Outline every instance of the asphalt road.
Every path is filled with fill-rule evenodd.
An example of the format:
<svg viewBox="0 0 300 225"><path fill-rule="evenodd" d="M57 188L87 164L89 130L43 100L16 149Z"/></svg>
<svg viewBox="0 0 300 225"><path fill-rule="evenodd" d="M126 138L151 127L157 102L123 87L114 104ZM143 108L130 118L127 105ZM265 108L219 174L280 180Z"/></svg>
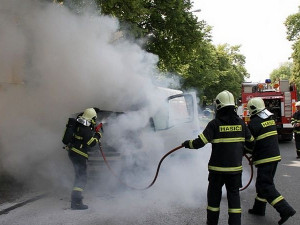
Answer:
<svg viewBox="0 0 300 225"><path fill-rule="evenodd" d="M126 192L110 187L106 187L103 183L96 188L92 188L86 193L84 201L89 204L89 209L84 211L76 211L70 210L69 195L69 190L57 190L52 192L47 196L14 209L5 214L0 215L0 224L3 225L34 225L55 224L102 225L199 225L205 224L206 218L206 179L204 179L202 184L196 188L200 190L194 194L194 189L191 188L188 180L178 183L179 188L166 188L169 184L163 185L159 183L147 192L127 190ZM295 209L298 213L287 221L284 225L298 225L300 220L300 197L299 193L300 161L296 159L294 141L280 144L280 149L283 160L279 163L277 173L275 178L277 189ZM256 217L247 213L248 209L252 206L255 195L254 181L250 186L246 190L241 192L242 210L242 224L247 225L252 225L263 224L267 225L276 224L280 217L273 207L267 205L266 217ZM221 211L219 225L227 225L227 206L226 193L224 193L221 204ZM173 183L175 184L184 178L180 178ZM5 206L1 205L2 211Z"/></svg>

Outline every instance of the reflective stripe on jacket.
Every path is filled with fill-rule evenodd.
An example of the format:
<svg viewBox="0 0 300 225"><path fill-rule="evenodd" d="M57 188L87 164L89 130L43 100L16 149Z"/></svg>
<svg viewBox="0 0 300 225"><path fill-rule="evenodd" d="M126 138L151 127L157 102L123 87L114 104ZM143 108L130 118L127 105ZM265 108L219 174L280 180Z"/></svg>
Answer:
<svg viewBox="0 0 300 225"><path fill-rule="evenodd" d="M251 120L248 125L249 128L256 141L255 144L254 149L252 153L253 157L253 164L256 165L267 163L271 162L280 161L281 159L278 142L278 137L276 125L275 121L270 117L266 119L263 119L256 115L252 117L251 116Z"/></svg>
<svg viewBox="0 0 300 225"><path fill-rule="evenodd" d="M78 122L78 126L76 130L74 141L72 144L71 151L73 151L82 156L86 158L88 158L88 148L91 147L95 146L99 141L99 135L95 135L95 133L93 127L89 126L85 126L79 123Z"/></svg>
<svg viewBox="0 0 300 225"><path fill-rule="evenodd" d="M249 130L243 121L240 119L238 124L225 124L220 119L215 119L210 121L203 132L194 140L190 140L189 144L190 148L194 148L194 149L203 147L206 143L212 143L212 151L210 159L208 164L208 168L210 172L223 173L241 173L243 168L242 167L242 159L244 151L244 146L246 142L250 149L252 148L254 143L254 139Z"/></svg>

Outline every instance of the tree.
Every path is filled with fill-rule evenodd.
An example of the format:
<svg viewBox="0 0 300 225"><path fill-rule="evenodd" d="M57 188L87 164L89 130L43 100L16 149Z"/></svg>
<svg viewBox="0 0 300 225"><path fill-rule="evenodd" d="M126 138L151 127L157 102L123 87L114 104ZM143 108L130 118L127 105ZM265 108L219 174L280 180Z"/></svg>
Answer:
<svg viewBox="0 0 300 225"><path fill-rule="evenodd" d="M159 61L158 66L161 71L174 73L182 75L186 70L187 65L192 62L190 55L207 36L206 24L203 22L198 22L196 17L190 12L189 12L192 6L190 0L133 0L98 0L99 5L102 9L102 13L116 16L121 22L121 29L130 30L130 34L135 36L133 37L146 39L144 47L147 51L159 56Z"/></svg>
<svg viewBox="0 0 300 225"><path fill-rule="evenodd" d="M299 12L295 14L288 16L285 22L285 25L287 29L287 38L288 40L293 42L292 48L293 50L292 56L293 62L293 67L292 71L291 80L295 82L298 87L300 86L300 6L299 8Z"/></svg>
<svg viewBox="0 0 300 225"><path fill-rule="evenodd" d="M287 29L287 39L290 41L295 41L299 40L300 34L300 5L299 8L299 12L295 14L293 14L287 17L286 22L285 20L285 25Z"/></svg>
<svg viewBox="0 0 300 225"><path fill-rule="evenodd" d="M241 84L245 78L249 76L245 68L245 57L239 51L241 46L231 46L227 44L223 44L211 49L214 51L210 60L206 60L206 64L201 66L203 68L207 68L207 70L201 70L202 74L198 76L194 74L189 79L190 84L194 82L197 84L197 87L201 87L203 95L212 100L220 91L227 90L233 93L236 98L240 96L241 90Z"/></svg>
<svg viewBox="0 0 300 225"><path fill-rule="evenodd" d="M270 77L272 81L273 82L281 80L290 80L291 82L292 75L292 71L293 63L291 62L284 62L279 68L275 69L271 72Z"/></svg>
<svg viewBox="0 0 300 225"><path fill-rule="evenodd" d="M97 6L101 13L106 15L110 15L118 18L120 22L120 28L125 35L132 38L145 40L143 48L147 51L159 56L159 61L158 66L161 71L181 74L185 71L186 65L192 62L190 55L199 45L202 41L210 41L210 37L209 30L204 21L198 22L196 17L190 11L192 5L190 0L95 0ZM65 5L77 11L78 7L88 4L92 0L64 0Z"/></svg>

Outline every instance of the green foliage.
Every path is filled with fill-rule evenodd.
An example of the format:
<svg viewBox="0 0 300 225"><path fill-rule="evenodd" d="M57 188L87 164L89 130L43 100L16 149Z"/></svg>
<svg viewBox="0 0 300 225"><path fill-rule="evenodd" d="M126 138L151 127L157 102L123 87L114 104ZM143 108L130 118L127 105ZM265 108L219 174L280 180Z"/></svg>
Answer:
<svg viewBox="0 0 300 225"><path fill-rule="evenodd" d="M287 63L283 63L279 68L275 69L271 72L270 77L272 81L273 82L281 80L290 80L291 82L292 75L292 71L293 63L291 62L285 62Z"/></svg>
<svg viewBox="0 0 300 225"><path fill-rule="evenodd" d="M102 13L112 15L118 18L121 22L121 28L125 33L129 30L131 35L135 38L143 38L146 40L144 48L148 51L159 56L159 61L158 66L162 72L172 72L180 75L184 73L191 62L190 53L196 49L207 34L204 30L206 26L204 22L198 23L197 18L189 11L192 6L190 0L155 0L151 1L141 0L98 0L99 5L102 9Z"/></svg>
<svg viewBox="0 0 300 225"><path fill-rule="evenodd" d="M294 42L292 47L293 51L292 55L293 63L292 72L290 80L296 83L297 86L300 87L300 9L299 7L299 12L295 14L288 16L285 22L285 25L287 29L287 39L290 41Z"/></svg>
<svg viewBox="0 0 300 225"><path fill-rule="evenodd" d="M145 30L145 24L144 26L145 21L149 18L150 10L145 7L147 1L141 0L96 0L98 6L102 14L109 15L113 16L118 18L120 22L120 28L126 36L132 36L135 38L142 38L147 34L147 30Z"/></svg>
<svg viewBox="0 0 300 225"><path fill-rule="evenodd" d="M293 46L293 51L292 55L293 61L292 80L295 82L298 87L300 87L300 40L299 40L295 42Z"/></svg>
<svg viewBox="0 0 300 225"><path fill-rule="evenodd" d="M287 29L287 39L290 41L295 41L299 39L300 31L300 12L297 13L289 16L288 16L285 22L285 25Z"/></svg>
<svg viewBox="0 0 300 225"><path fill-rule="evenodd" d="M191 75L187 79L190 85L194 84L202 90L203 95L207 96L208 100L214 99L217 94L223 90L227 90L233 93L236 98L240 96L241 90L241 83L245 80L243 79L249 76L244 66L245 62L245 56L239 53L240 46L229 46L228 44L224 44L216 47L211 47L211 57L205 61L203 60L199 60L200 64L202 61L207 62L196 67L194 71L191 71L187 74ZM198 68L202 68L202 70L198 70Z"/></svg>

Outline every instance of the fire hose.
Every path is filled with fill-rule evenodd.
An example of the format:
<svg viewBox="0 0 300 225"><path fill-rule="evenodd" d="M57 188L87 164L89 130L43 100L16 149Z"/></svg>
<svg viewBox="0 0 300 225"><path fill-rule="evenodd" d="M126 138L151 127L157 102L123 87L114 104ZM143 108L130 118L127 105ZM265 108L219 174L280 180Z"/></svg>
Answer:
<svg viewBox="0 0 300 225"><path fill-rule="evenodd" d="M250 168L251 173L250 171L250 177L248 182L245 186L240 189L240 191L242 191L246 189L250 184L253 178L253 168L252 157L249 156L245 154L244 156L248 161Z"/></svg>
<svg viewBox="0 0 300 225"><path fill-rule="evenodd" d="M163 161L167 156L176 151L182 148L183 146L181 145L173 149L168 152L160 159L154 178L150 184L147 187L143 188L137 188L129 185L122 180L120 178L114 171L110 166L106 159L106 158L101 145L101 142L99 142L99 148L104 161L107 167L112 173L119 181L119 182L132 189L139 190L145 190L150 188L155 183L159 173L160 167ZM251 170L250 178L248 184L243 187L239 190L241 191L245 190L250 184L252 180L253 176L253 167L252 162L250 157L246 155L243 156L248 160Z"/></svg>

